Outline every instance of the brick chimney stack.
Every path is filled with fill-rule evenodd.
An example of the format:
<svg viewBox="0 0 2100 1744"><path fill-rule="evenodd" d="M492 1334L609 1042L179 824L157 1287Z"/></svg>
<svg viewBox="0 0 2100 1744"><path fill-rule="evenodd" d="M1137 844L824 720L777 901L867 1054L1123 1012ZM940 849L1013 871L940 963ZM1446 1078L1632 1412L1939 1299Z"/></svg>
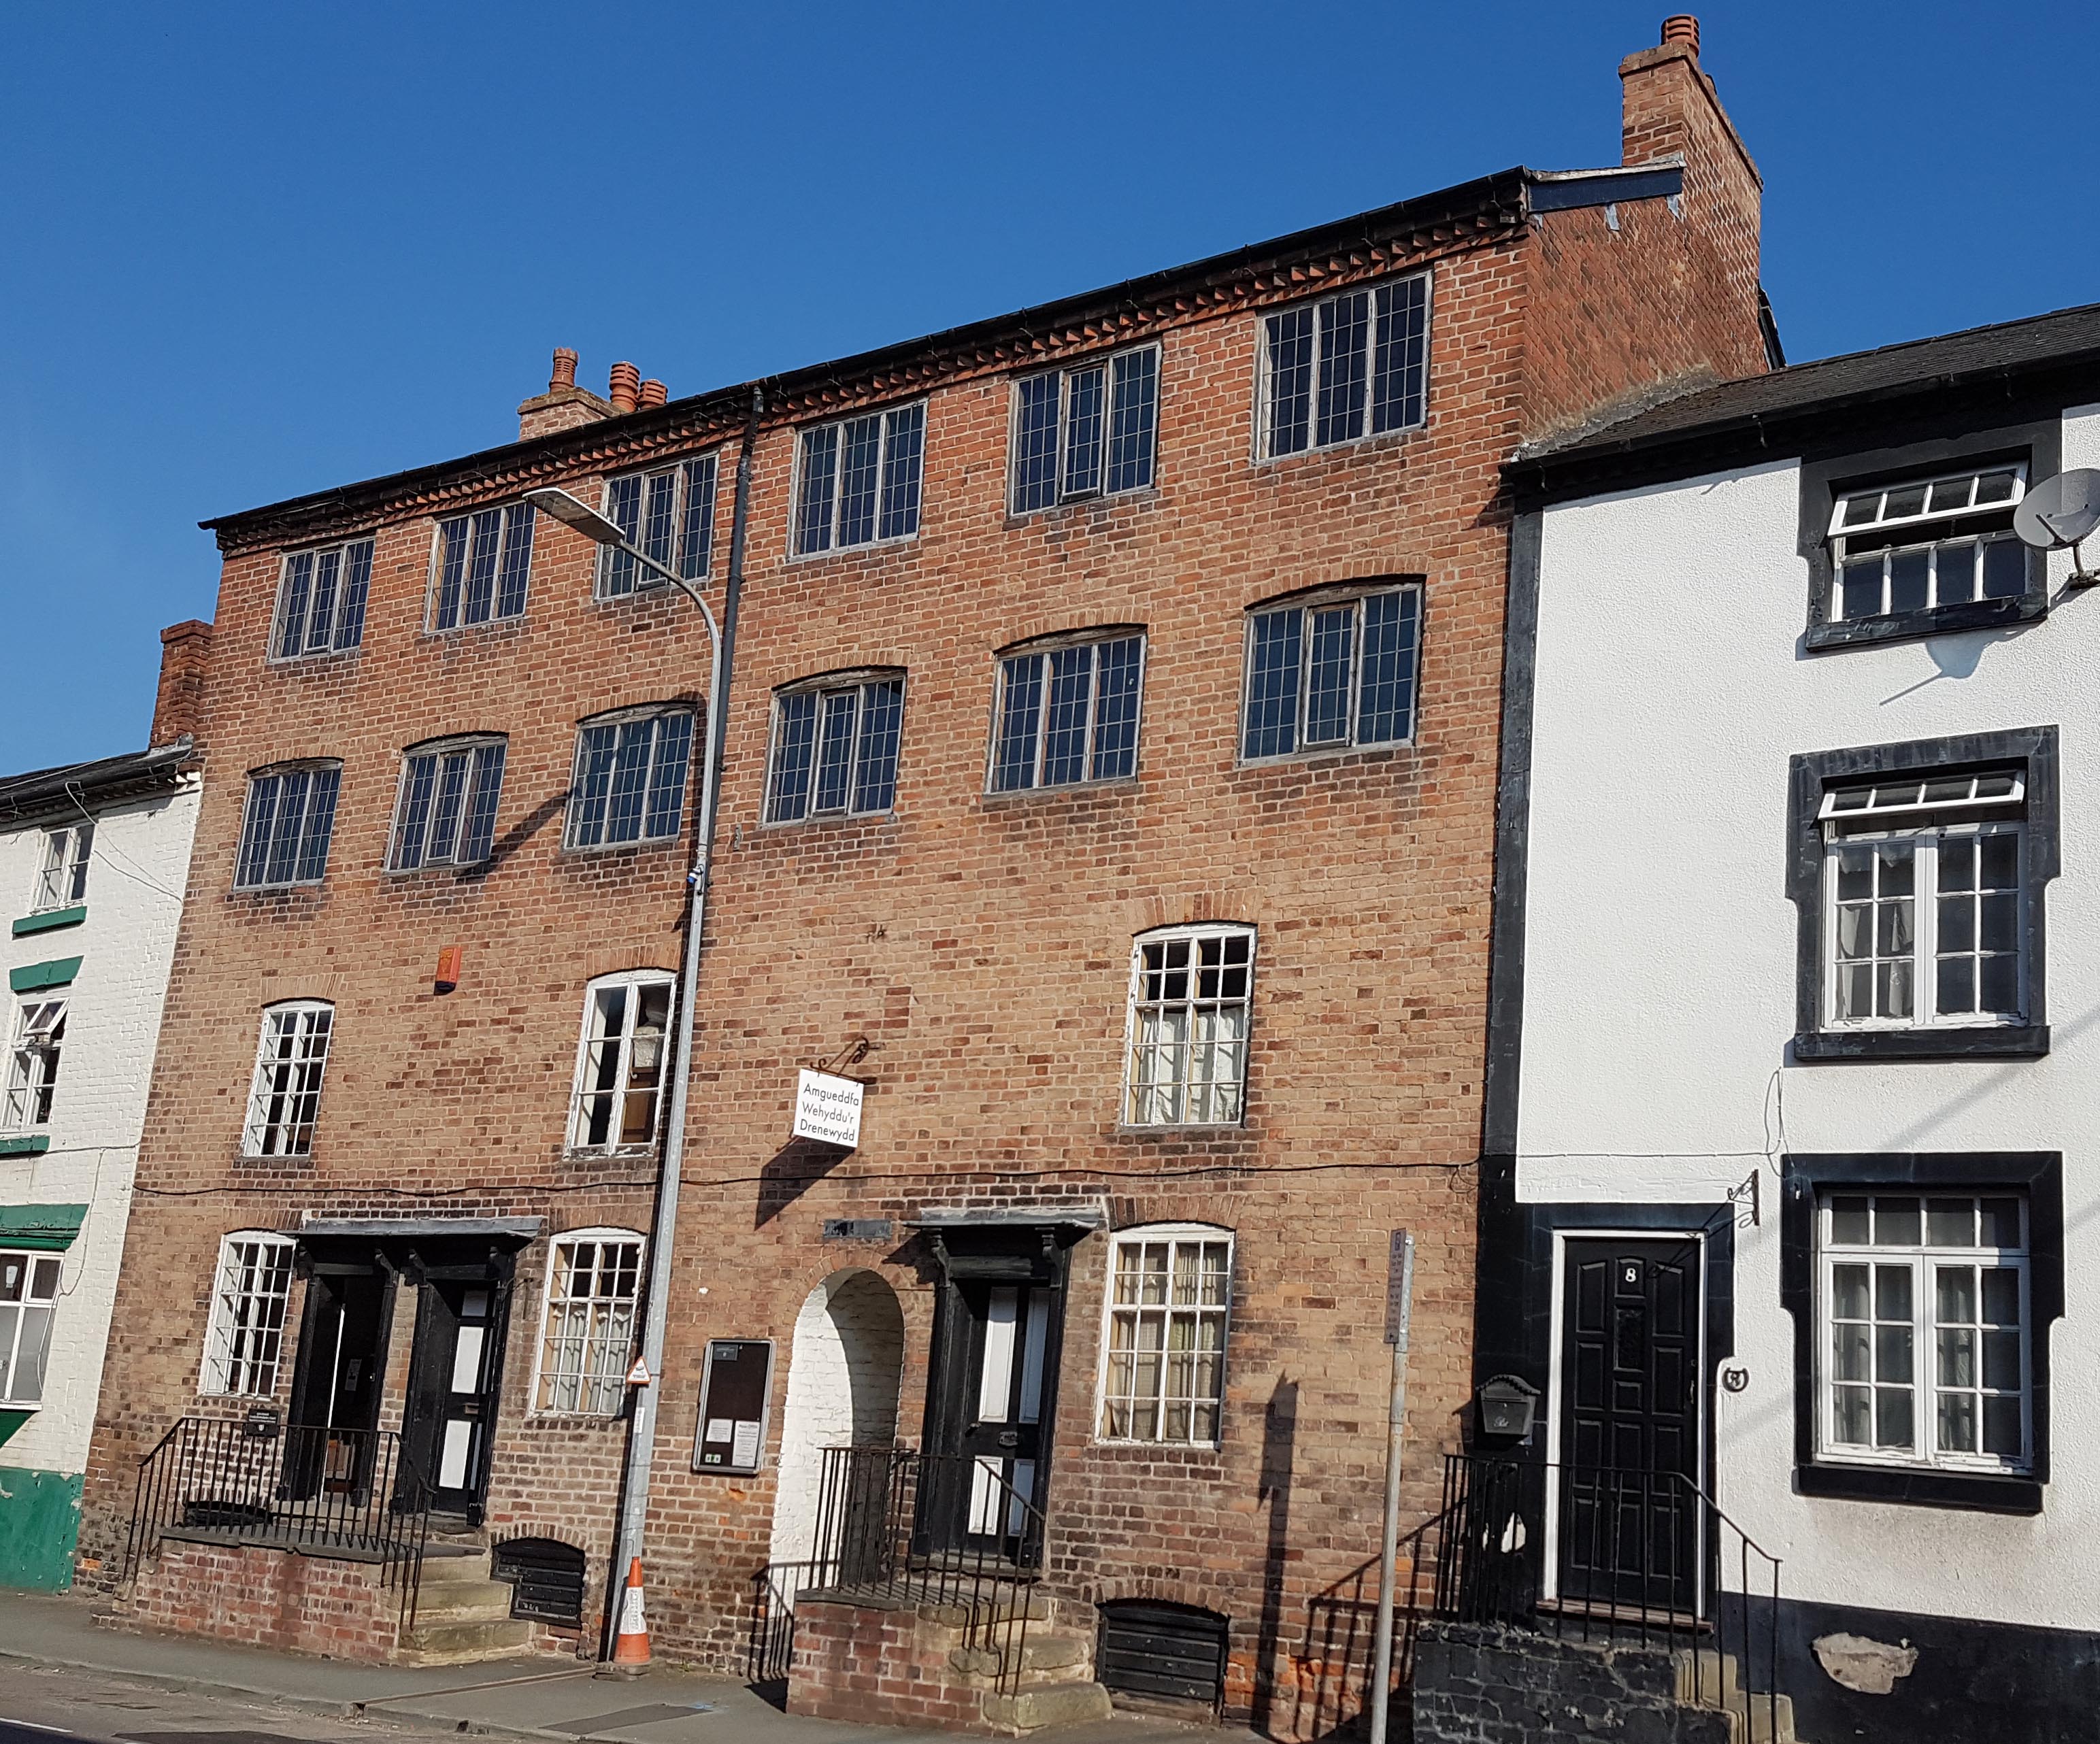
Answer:
<svg viewBox="0 0 2100 1744"><path fill-rule="evenodd" d="M604 399L576 385L578 354L572 349L563 347L554 350L547 392L525 401L518 407L520 442L578 426L610 416L615 408Z"/></svg>
<svg viewBox="0 0 2100 1744"><path fill-rule="evenodd" d="M614 363L610 371L609 399L612 413L623 416L637 409L640 382L638 368L631 362L623 361Z"/></svg>
<svg viewBox="0 0 2100 1744"><path fill-rule="evenodd" d="M149 742L156 746L170 744L183 736L201 737L208 662L214 632L211 623L188 619L162 630L163 654Z"/></svg>

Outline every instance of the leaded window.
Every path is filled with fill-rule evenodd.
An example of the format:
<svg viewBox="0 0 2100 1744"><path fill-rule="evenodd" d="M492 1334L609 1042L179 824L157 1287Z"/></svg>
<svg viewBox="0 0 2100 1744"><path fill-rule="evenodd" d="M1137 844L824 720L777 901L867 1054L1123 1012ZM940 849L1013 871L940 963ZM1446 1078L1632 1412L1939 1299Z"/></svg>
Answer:
<svg viewBox="0 0 2100 1744"><path fill-rule="evenodd" d="M1012 504L1017 514L1042 509L1058 502L1140 490L1153 482L1158 406L1159 350L1148 346L1111 357L1022 378L1015 384L1012 416Z"/></svg>
<svg viewBox="0 0 2100 1744"><path fill-rule="evenodd" d="M923 403L801 431L800 440L794 537L795 552L805 555L914 536L919 526L927 407Z"/></svg>
<svg viewBox="0 0 2100 1744"><path fill-rule="evenodd" d="M1167 929L1139 938L1132 959L1125 1120L1131 1125L1231 1124L1241 1121L1244 1108L1254 935L1250 927L1209 926Z"/></svg>
<svg viewBox="0 0 2100 1744"><path fill-rule="evenodd" d="M1229 1231L1201 1225L1133 1229L1118 1234L1114 1242L1098 1434L1104 1440L1202 1446L1217 1443L1224 1394L1225 1354L1232 1290L1233 1243Z"/></svg>
<svg viewBox="0 0 2100 1744"><path fill-rule="evenodd" d="M360 644L374 550L374 539L367 537L324 548L289 554L284 559L272 645L278 659L354 649Z"/></svg>
<svg viewBox="0 0 2100 1744"><path fill-rule="evenodd" d="M1124 778L1135 774L1145 642L1142 634L1115 633L1011 654L1000 661L996 723L989 786L995 792Z"/></svg>
<svg viewBox="0 0 2100 1744"><path fill-rule="evenodd" d="M567 844L572 848L675 839L681 829L695 719L690 711L679 709L635 713L585 724L580 730L568 815Z"/></svg>
<svg viewBox="0 0 2100 1744"><path fill-rule="evenodd" d="M1248 615L1242 756L1248 761L1321 749L1381 746L1409 742L1415 736L1422 592L1418 583L1365 590L1257 610Z"/></svg>
<svg viewBox="0 0 2100 1744"><path fill-rule="evenodd" d="M320 1001L294 1001L273 1006L264 1011L244 1132L243 1154L253 1157L305 1156L311 1154L333 1028L333 1006Z"/></svg>
<svg viewBox="0 0 2100 1744"><path fill-rule="evenodd" d="M419 747L406 754L388 863L392 870L407 871L431 865L472 865L489 857L507 753L504 740L483 738Z"/></svg>
<svg viewBox="0 0 2100 1744"><path fill-rule="evenodd" d="M320 882L324 874L340 785L341 764L331 762L287 766L250 775L235 879L236 888L267 888Z"/></svg>
<svg viewBox="0 0 2100 1744"><path fill-rule="evenodd" d="M1903 614L1983 600L2017 597L2027 591L2027 550L2013 530L2013 513L2025 491L2025 467L2002 465L1855 490L1837 497L1829 534L1836 579L1832 617L1847 620Z"/></svg>
<svg viewBox="0 0 2100 1744"><path fill-rule="evenodd" d="M1264 317L1262 455L1270 458L1354 442L1365 437L1418 425L1424 422L1429 280L1418 275L1298 306Z"/></svg>
<svg viewBox="0 0 2100 1744"><path fill-rule="evenodd" d="M718 465L717 456L711 453L607 481L604 512L632 545L682 579L694 581L708 575L712 559ZM601 548L598 579L599 597L617 597L665 584L663 576L637 562L630 553L610 546Z"/></svg>
<svg viewBox="0 0 2100 1744"><path fill-rule="evenodd" d="M62 1266L57 1255L36 1252L0 1251L0 1407L33 1407L40 1404L46 1381L51 1326L58 1298Z"/></svg>
<svg viewBox="0 0 2100 1744"><path fill-rule="evenodd" d="M815 816L871 814L889 811L894 802L904 688L901 675L849 680L828 680L785 691L776 698L766 811L768 822L789 822Z"/></svg>
<svg viewBox="0 0 2100 1744"><path fill-rule="evenodd" d="M222 1239L207 1329L200 1390L203 1394L268 1398L275 1394L284 1354L284 1339L295 1244L290 1236L252 1231L232 1233Z"/></svg>
<svg viewBox="0 0 2100 1744"><path fill-rule="evenodd" d="M572 1104L569 1142L573 1151L608 1151L647 1147L656 1138L674 983L670 975L649 970L607 976L589 984Z"/></svg>
<svg viewBox="0 0 2100 1744"><path fill-rule="evenodd" d="M446 518L438 526L431 618L432 628L439 632L520 616L525 612L536 513L530 504L520 504Z"/></svg>
<svg viewBox="0 0 2100 1744"><path fill-rule="evenodd" d="M32 912L50 912L85 902L95 826L91 821L86 820L46 831L44 850L32 900Z"/></svg>
<svg viewBox="0 0 2100 1744"><path fill-rule="evenodd" d="M47 1126L51 1120L65 1036L68 1002L63 997L33 996L22 998L17 1007L8 1068L3 1128L10 1132L34 1130Z"/></svg>
<svg viewBox="0 0 2100 1744"><path fill-rule="evenodd" d="M542 1412L613 1416L620 1411L626 1399L625 1377L635 1345L643 1243L639 1235L624 1231L588 1231L557 1239L553 1244L534 1409Z"/></svg>
<svg viewBox="0 0 2100 1744"><path fill-rule="evenodd" d="M1846 1193L1830 1192L1820 1203L1819 1432L1821 1454L1836 1459L1974 1471L2025 1472L2033 1465L2032 1390L2026 1200L2014 1195Z"/></svg>

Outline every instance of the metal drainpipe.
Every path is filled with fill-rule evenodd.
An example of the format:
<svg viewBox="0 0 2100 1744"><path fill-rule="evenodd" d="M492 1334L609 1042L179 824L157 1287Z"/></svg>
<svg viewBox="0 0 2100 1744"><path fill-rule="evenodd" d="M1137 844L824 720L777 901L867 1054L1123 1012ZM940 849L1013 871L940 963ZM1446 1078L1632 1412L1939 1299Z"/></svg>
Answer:
<svg viewBox="0 0 2100 1744"><path fill-rule="evenodd" d="M632 1410L615 1555L611 1562L601 1658L611 1657L620 1590L631 1559L642 1553L659 1402L664 1388L665 1334L693 1054L698 976L712 865L721 773L726 743L727 704L746 547L752 453L764 407L763 388L755 386L738 460L731 535L719 635L710 678L706 759L703 769L695 858L688 878L689 904L681 983L677 1040L651 1249L641 1354L651 1381L636 1391Z"/></svg>

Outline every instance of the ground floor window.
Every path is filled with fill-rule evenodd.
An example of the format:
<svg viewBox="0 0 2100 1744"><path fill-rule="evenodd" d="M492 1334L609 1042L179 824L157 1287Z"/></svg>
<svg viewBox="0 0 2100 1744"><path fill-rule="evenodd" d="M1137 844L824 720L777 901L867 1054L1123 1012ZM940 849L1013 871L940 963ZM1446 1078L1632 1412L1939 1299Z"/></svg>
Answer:
<svg viewBox="0 0 2100 1744"><path fill-rule="evenodd" d="M1192 1445L1214 1445L1218 1438L1231 1292L1233 1240L1230 1232L1212 1226L1156 1226L1122 1232L1114 1240L1098 1434L1105 1440Z"/></svg>
<svg viewBox="0 0 2100 1744"><path fill-rule="evenodd" d="M238 1231L224 1237L221 1244L200 1388L204 1394L267 1398L274 1395L281 1361L294 1245L292 1237L261 1231Z"/></svg>
<svg viewBox="0 0 2100 1744"><path fill-rule="evenodd" d="M41 1403L45 1385L52 1319L59 1290L61 1262L56 1254L0 1251L0 1406L33 1407Z"/></svg>
<svg viewBox="0 0 2100 1744"><path fill-rule="evenodd" d="M558 1239L553 1245L534 1408L540 1411L610 1416L618 1413L624 1399L625 1376L634 1350L641 1273L642 1237L629 1231L585 1231Z"/></svg>

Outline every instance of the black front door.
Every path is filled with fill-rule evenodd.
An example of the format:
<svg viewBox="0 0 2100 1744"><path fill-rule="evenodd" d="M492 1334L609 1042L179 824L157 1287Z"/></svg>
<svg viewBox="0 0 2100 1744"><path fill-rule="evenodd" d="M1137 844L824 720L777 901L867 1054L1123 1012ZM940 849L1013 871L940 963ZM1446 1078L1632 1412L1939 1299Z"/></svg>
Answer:
<svg viewBox="0 0 2100 1744"><path fill-rule="evenodd" d="M429 1489L431 1508L478 1523L482 1519L502 1359L504 1289L492 1272L466 1278L427 1276L421 1287L404 1426L404 1442Z"/></svg>
<svg viewBox="0 0 2100 1744"><path fill-rule="evenodd" d="M284 1482L289 1496L303 1500L323 1492L360 1496L373 1469L374 1443L393 1295L392 1275L373 1270L316 1270L308 1283L286 1435Z"/></svg>
<svg viewBox="0 0 2100 1744"><path fill-rule="evenodd" d="M1701 1478L1701 1249L1684 1238L1618 1240L1600 1238L1571 1241L1567 1246L1560 1444L1559 1588L1563 1601L1692 1614L1699 1605L1701 1512L1695 1488Z"/></svg>
<svg viewBox="0 0 2100 1744"><path fill-rule="evenodd" d="M1061 1291L1053 1279L951 1277L941 1303L926 1450L930 1457L922 1474L915 1549L922 1553L985 1550L1017 1558L1039 1548L1039 1522L1047 1495L1051 1406L1061 1341Z"/></svg>

